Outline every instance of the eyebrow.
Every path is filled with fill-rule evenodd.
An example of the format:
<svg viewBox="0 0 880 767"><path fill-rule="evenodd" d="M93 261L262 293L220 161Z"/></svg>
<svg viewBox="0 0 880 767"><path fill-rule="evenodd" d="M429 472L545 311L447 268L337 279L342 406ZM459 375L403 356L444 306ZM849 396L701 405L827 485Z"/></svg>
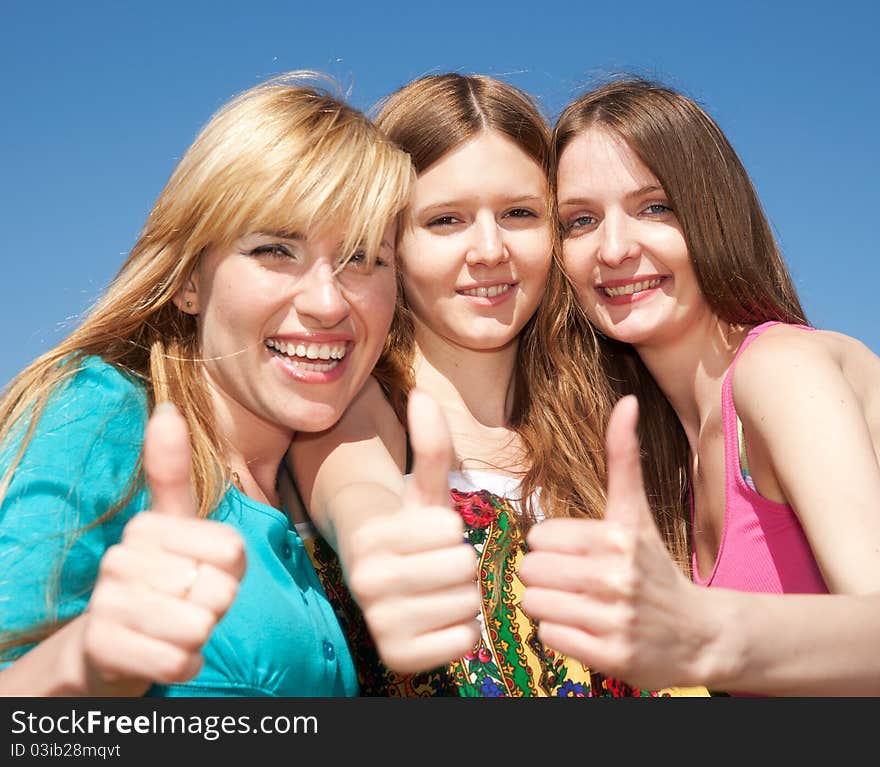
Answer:
<svg viewBox="0 0 880 767"><path fill-rule="evenodd" d="M268 231L259 231L254 234L269 238L275 238L296 241L302 241L305 239L304 235L298 232L294 232L276 231L272 232Z"/></svg>
<svg viewBox="0 0 880 767"><path fill-rule="evenodd" d="M463 198L447 200L431 203L415 210L418 213L424 213L435 209L454 208L464 203L470 202L471 198L465 197ZM507 205L539 202L543 202L544 197L540 195L524 194L526 195L517 195L503 196L496 199Z"/></svg>
<svg viewBox="0 0 880 767"><path fill-rule="evenodd" d="M665 194L664 188L656 184L651 184L630 192L625 195L625 199L632 199L655 193L660 193ZM558 203L559 208L563 207L587 203L591 203L593 199L585 197L572 197Z"/></svg>

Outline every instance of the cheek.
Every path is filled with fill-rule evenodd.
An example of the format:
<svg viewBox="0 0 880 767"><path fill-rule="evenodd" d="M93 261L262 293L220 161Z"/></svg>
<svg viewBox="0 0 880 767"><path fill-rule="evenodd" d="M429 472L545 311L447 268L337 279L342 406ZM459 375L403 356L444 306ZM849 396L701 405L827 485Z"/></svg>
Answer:
<svg viewBox="0 0 880 767"><path fill-rule="evenodd" d="M546 279L552 260L552 244L549 232L539 231L530 232L528 237L523 238L514 254L517 258L517 266L521 269L526 270L532 275Z"/></svg>
<svg viewBox="0 0 880 767"><path fill-rule="evenodd" d="M361 317L365 324L374 335L378 335L383 342L392 320L396 303L396 279L393 271L389 270L388 274L375 277L373 282L354 294L349 300L352 307Z"/></svg>
<svg viewBox="0 0 880 767"><path fill-rule="evenodd" d="M434 235L421 231L406 238L405 245L398 250L399 263L407 281L420 290L426 290L436 285L439 276L455 277L463 265L467 248L455 234L444 236Z"/></svg>
<svg viewBox="0 0 880 767"><path fill-rule="evenodd" d="M590 250L582 240L586 238L581 238L577 240L571 240L563 244L563 263L565 271L572 281L579 292L588 286L592 284L592 276L596 262L590 255Z"/></svg>

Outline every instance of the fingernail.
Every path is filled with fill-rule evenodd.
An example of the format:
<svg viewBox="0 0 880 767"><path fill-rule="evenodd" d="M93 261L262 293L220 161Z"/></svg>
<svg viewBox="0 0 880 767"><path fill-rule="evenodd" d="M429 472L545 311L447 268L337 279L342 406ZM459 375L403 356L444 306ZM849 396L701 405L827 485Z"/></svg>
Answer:
<svg viewBox="0 0 880 767"><path fill-rule="evenodd" d="M155 407L153 413L157 415L165 413L177 413L177 409L173 402L169 400L165 400L158 403Z"/></svg>

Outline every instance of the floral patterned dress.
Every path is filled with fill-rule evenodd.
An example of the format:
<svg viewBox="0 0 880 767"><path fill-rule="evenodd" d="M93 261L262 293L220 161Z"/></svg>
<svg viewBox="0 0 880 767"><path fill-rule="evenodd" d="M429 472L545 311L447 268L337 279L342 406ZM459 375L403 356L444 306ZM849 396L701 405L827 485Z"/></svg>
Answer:
<svg viewBox="0 0 880 767"><path fill-rule="evenodd" d="M349 639L363 696L393 697L434 696L489 697L629 697L708 696L706 688L670 688L654 692L633 687L564 656L543 645L537 635L537 626L519 607L524 588L516 573L527 546L515 519L518 482L513 478L485 471L450 472L450 494L455 509L462 516L466 529L466 536L479 558L479 579L483 603L481 613L482 639L472 651L441 668L413 675L400 675L382 665L361 613L346 587L337 557L325 540L303 531L303 537L320 579Z"/></svg>

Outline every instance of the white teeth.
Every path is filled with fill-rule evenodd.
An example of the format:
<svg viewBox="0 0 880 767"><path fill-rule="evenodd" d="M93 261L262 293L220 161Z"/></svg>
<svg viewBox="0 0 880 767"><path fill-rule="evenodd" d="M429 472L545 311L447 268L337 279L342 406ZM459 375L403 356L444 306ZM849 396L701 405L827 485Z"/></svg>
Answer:
<svg viewBox="0 0 880 767"><path fill-rule="evenodd" d="M460 291L460 294L477 297L493 297L505 293L511 289L512 285L508 284L485 287L479 287Z"/></svg>
<svg viewBox="0 0 880 767"><path fill-rule="evenodd" d="M345 343L323 344L308 344L302 343L296 344L276 339L269 339L264 343L267 347L292 358L302 358L312 360L322 359L338 361L345 356L347 347ZM313 366L304 365L308 369L318 369Z"/></svg>
<svg viewBox="0 0 880 767"><path fill-rule="evenodd" d="M611 297L630 295L636 292L653 288L658 286L661 281L660 277L655 279L642 281L623 286L615 287L603 287L605 294Z"/></svg>

